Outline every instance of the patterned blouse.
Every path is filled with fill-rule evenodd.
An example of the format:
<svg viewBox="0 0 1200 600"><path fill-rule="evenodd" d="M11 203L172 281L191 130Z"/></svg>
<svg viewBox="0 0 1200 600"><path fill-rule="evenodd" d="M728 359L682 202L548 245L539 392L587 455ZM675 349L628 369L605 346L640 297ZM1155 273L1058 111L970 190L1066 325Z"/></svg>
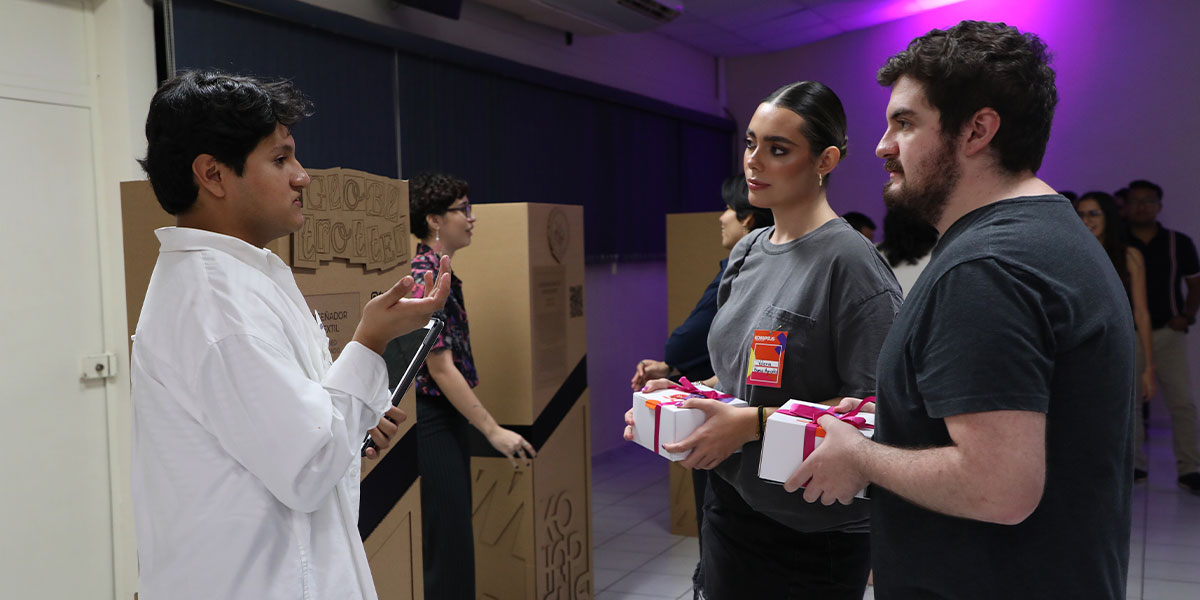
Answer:
<svg viewBox="0 0 1200 600"><path fill-rule="evenodd" d="M435 314L446 322L432 350L449 349L451 353L453 364L461 372L469 386L473 388L477 386L478 380L469 339L469 329L462 291L462 281L452 272L451 277L451 291L443 310ZM422 243L417 243L416 252L411 261L412 274L416 282L413 291L413 297L424 297L424 274L431 271L435 277L440 264L440 258L433 249ZM415 379L416 392L420 395L435 396L443 395L427 369L423 364Z"/></svg>

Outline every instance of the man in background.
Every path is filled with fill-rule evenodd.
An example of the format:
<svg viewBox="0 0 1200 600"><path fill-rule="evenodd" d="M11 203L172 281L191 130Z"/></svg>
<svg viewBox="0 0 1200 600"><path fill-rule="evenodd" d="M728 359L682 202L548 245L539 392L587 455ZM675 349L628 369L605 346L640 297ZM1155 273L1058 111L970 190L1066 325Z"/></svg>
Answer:
<svg viewBox="0 0 1200 600"><path fill-rule="evenodd" d="M1197 438L1196 407L1191 390L1186 334L1196 321L1197 310L1200 306L1200 264L1194 244L1188 236L1161 226L1157 218L1162 209L1163 189L1158 185L1144 179L1129 183L1126 213L1131 235L1130 244L1141 251L1145 259L1147 296L1151 321L1155 368L1170 417L1178 486L1192 493L1200 495L1200 449ZM1146 479L1148 467L1144 446L1143 411L1137 410L1135 427L1135 479Z"/></svg>

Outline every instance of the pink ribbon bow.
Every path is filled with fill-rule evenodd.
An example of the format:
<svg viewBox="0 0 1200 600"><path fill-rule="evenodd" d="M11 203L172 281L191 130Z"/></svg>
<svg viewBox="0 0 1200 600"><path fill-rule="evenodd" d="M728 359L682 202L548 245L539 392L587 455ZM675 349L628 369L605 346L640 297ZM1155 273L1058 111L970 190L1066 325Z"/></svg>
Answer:
<svg viewBox="0 0 1200 600"><path fill-rule="evenodd" d="M685 377L681 377L678 384L671 384L671 388L689 393L692 397L696 397L716 400L733 398L733 396L713 390L703 391L699 389Z"/></svg>
<svg viewBox="0 0 1200 600"><path fill-rule="evenodd" d="M873 425L867 424L865 418L857 415L864 405L875 402L875 397L871 396L866 398L854 409L845 413L837 413L833 411L833 407L823 409L802 404L797 404L790 408L780 409L776 413L807 419L811 422L805 424L805 435L803 449L803 457L807 458L815 448L815 442L817 437L817 431L820 427L816 421L822 416L830 415L859 429L874 429Z"/></svg>

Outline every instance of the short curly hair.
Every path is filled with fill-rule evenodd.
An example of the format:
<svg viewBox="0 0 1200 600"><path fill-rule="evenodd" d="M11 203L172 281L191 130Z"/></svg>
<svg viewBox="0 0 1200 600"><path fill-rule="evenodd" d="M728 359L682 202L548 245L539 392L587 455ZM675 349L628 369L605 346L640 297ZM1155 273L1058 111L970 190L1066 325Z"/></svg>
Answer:
<svg viewBox="0 0 1200 600"><path fill-rule="evenodd" d="M1058 98L1054 71L1049 65L1051 57L1044 42L1037 36L1004 24L978 21L963 21L947 30L935 29L913 40L905 50L889 58L877 75L878 82L887 88L906 75L922 84L930 104L940 112L940 123L945 137L956 136L978 110L989 106L999 114L1002 122L990 145L1004 170L1015 173L1028 169L1036 174L1042 163Z"/></svg>
<svg viewBox="0 0 1200 600"><path fill-rule="evenodd" d="M313 113L312 103L288 80L264 81L250 76L234 75L214 70L183 71L162 84L151 100L145 130L148 144L146 157L139 162L149 177L157 199L167 213L174 215L185 213L195 204L199 190L192 173L193 160L201 154L209 154L241 175L248 155L281 124L290 128Z"/></svg>
<svg viewBox="0 0 1200 600"><path fill-rule="evenodd" d="M422 172L411 177L409 181L410 223L412 234L421 239L428 237L429 229L426 217L430 215L438 215L445 214L451 205L458 199L469 194L469 183L452 175L440 173Z"/></svg>

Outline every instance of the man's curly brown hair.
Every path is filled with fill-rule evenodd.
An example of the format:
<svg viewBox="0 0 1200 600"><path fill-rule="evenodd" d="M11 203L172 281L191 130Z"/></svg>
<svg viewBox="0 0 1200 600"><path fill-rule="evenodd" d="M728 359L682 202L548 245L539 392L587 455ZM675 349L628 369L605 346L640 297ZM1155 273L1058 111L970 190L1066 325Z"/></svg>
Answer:
<svg viewBox="0 0 1200 600"><path fill-rule="evenodd" d="M443 215L457 199L469 194L470 188L468 182L448 174L424 172L414 175L409 181L410 213L410 224L413 235L421 239L426 238L429 234L429 227L426 219L427 215Z"/></svg>
<svg viewBox="0 0 1200 600"><path fill-rule="evenodd" d="M1050 58L1046 45L1038 36L1001 23L963 21L947 30L934 30L913 40L905 50L889 58L876 77L882 86L892 86L899 78L907 76L921 83L930 104L940 112L940 123L944 136L955 136L978 110L989 106L1000 115L1001 124L990 145L1004 170L1015 173L1028 169L1035 173L1040 168L1048 141L1057 100L1054 70L1049 66Z"/></svg>

